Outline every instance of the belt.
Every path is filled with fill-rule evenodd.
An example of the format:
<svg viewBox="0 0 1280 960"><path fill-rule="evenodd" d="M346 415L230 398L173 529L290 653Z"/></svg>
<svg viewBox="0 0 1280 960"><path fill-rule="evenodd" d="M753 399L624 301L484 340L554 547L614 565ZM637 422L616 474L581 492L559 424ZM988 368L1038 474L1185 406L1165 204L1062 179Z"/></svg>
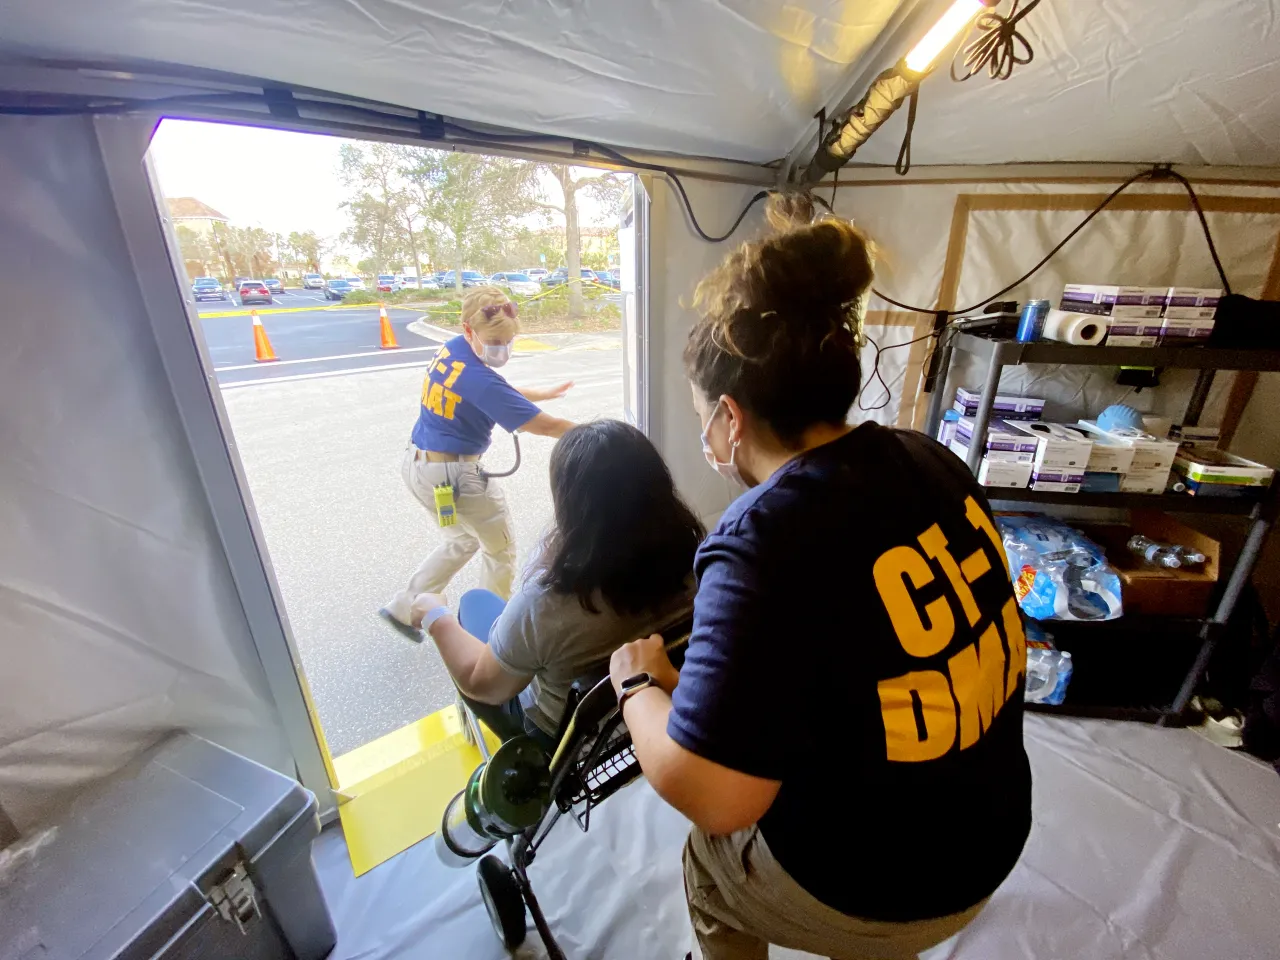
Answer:
<svg viewBox="0 0 1280 960"><path fill-rule="evenodd" d="M448 453L415 449L415 461L424 459L429 462L436 463L461 462L477 462L481 458L479 454L464 454Z"/></svg>

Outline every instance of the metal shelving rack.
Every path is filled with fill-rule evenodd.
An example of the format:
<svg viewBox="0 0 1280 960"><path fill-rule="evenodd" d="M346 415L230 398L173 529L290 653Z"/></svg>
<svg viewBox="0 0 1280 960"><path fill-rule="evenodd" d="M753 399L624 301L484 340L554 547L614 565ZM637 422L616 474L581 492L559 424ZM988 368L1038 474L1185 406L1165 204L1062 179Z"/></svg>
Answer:
<svg viewBox="0 0 1280 960"><path fill-rule="evenodd" d="M1069 701L1058 707L1028 704L1028 708L1044 712L1175 724L1180 721L1250 577L1277 514L1276 483L1257 498L1199 498L1184 494L1052 493L1021 489L989 489L989 499L1002 503L1071 505L1120 509L1154 509L1169 512L1244 517L1250 525L1243 544L1210 617L1164 624L1159 618L1127 617L1088 626L1093 629L1123 632L1137 628L1194 630L1199 640L1198 651L1171 704L1152 707L1073 705ZM1204 347L1085 347L1049 342L1022 343L961 332L948 337L942 347L925 429L936 436L944 400L951 358L955 349L986 360L987 366L967 461L970 471L977 474L1003 368L1032 363L1102 366L1139 366L1200 370L1183 422L1197 422L1216 371L1280 371L1280 350L1245 350Z"/></svg>

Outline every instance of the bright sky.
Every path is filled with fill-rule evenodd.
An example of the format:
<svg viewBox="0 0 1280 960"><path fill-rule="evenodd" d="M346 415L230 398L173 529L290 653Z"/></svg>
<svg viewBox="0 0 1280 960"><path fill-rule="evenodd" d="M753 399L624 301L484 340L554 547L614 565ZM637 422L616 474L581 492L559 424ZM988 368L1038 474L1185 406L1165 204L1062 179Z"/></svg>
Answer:
<svg viewBox="0 0 1280 960"><path fill-rule="evenodd" d="M199 121L164 120L153 138L151 152L165 197L194 197L222 213L236 226L258 226L274 232L315 230L322 238L333 239L347 226L347 213L337 207L348 196L338 177L339 148L346 140L330 136ZM600 213L588 196L578 194L584 222L592 222ZM558 201L558 186L547 191Z"/></svg>

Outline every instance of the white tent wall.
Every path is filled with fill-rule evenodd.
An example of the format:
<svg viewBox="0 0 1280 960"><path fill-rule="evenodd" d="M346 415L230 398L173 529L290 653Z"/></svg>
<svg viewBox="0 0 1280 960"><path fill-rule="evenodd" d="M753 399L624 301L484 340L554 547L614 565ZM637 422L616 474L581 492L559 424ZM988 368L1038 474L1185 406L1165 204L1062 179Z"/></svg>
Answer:
<svg viewBox="0 0 1280 960"><path fill-rule="evenodd" d="M700 425L692 406L690 390L681 355L695 316L690 306L698 282L738 244L756 237L763 221L759 204L729 240L715 244L702 240L694 231L676 193L666 181L646 176L643 180L650 195L650 390L650 434L669 466L679 490L702 520L710 526L739 491L707 466L699 444ZM694 213L705 232L719 236L734 220L760 187L685 179Z"/></svg>
<svg viewBox="0 0 1280 960"><path fill-rule="evenodd" d="M984 299L1026 272L1085 216L1090 208L1124 179L1080 167L1067 176L1038 180L1034 167L1022 167L1000 181L990 168L949 168L945 179L859 182L856 169L845 173L834 208L864 229L878 246L877 287L901 303L933 308L945 294L944 306L963 307ZM1046 298L1056 302L1066 282L1199 286L1220 286L1200 226L1177 185L1134 185L1080 233L1032 279L1008 292L1007 299ZM1234 290L1253 296L1279 293L1280 175L1275 186L1202 183L1196 189L1209 210L1209 226ZM1048 417L1064 419L1095 413L1120 398L1146 412L1180 418L1196 376L1191 371L1166 371L1161 388L1136 394L1114 383L1114 373L1081 367L1026 367L1007 370L1001 388L1046 396ZM855 417L904 426L922 426L927 397L919 392L921 371L931 348L929 340L883 353L879 368L892 393L887 406L872 412L855 411ZM932 329L933 315L908 313L872 298L867 332L883 347L921 337ZM957 353L948 389L981 386L982 371ZM1233 376L1218 376L1201 422L1215 423L1221 415ZM873 406L885 396L878 384L864 387L863 406Z"/></svg>
<svg viewBox="0 0 1280 960"><path fill-rule="evenodd" d="M162 362L124 236L92 118L0 119L0 285L6 292L0 327L0 641L0 807L21 831L35 827L84 785L125 763L172 729L188 729L278 769L293 772L293 760L252 639Z"/></svg>

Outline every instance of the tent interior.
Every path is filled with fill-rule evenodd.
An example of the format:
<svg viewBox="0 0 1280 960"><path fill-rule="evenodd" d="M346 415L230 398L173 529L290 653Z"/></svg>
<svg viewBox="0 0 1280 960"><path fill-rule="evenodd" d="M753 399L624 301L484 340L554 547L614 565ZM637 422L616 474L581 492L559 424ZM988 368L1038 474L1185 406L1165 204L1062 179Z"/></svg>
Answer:
<svg viewBox="0 0 1280 960"><path fill-rule="evenodd" d="M865 312L864 389L850 419L923 430L932 397L983 386L981 358L961 351L927 392L938 315L997 299L1056 298L1067 283L1221 288L1256 299L1280 301L1280 24L1279 0L1042 0L1017 27L1035 55L999 81L983 73L952 83L943 64L920 83L906 175L894 172L909 108L898 109L839 172L805 180L822 135L815 114L840 119L951 5L950 0L749 0L370 3L225 0L221 3L14 1L0 5L0 439L0 848L39 834L78 800L177 731L188 731L298 780L316 795L326 827L313 851L339 938L332 957L502 957L471 871L443 868L426 841L355 877L336 811L347 801L308 706L309 695L216 384L204 368L187 286L172 266L173 230L145 154L158 119L173 116L590 165L638 173L646 195L642 282L643 425L694 511L711 527L736 493L704 464L682 361L694 285L736 245L765 231L760 192L804 186L862 229L878 248L876 290ZM1019 865L972 926L928 958L1274 957L1280 933L1280 785L1271 766L1173 726L1049 715L1026 718L1035 788L1033 833ZM678 864L686 822L641 782L604 804L589 833L560 822L532 874L567 956L682 957L691 943ZM1070 423L1122 401L1153 417L1220 428L1223 450L1280 467L1280 368L1250 362L1241 370L1162 369L1158 388L1136 391L1108 367L1045 363L1007 367L999 392L1043 397L1054 420ZM1269 526L1203 512L1194 521L1231 551L1259 550L1251 586L1272 625L1280 618L1280 549L1262 543ZM1130 666L1176 659L1174 691L1200 644L1183 657L1148 636ZM1138 177L1039 269L1010 288L1120 186ZM858 823L818 841L856 862ZM47 955L22 941L0 945L0 960ZM1093 501L1068 516L1114 517ZM518 956L544 956L534 934ZM1169 163L1187 182L1148 171Z"/></svg>

